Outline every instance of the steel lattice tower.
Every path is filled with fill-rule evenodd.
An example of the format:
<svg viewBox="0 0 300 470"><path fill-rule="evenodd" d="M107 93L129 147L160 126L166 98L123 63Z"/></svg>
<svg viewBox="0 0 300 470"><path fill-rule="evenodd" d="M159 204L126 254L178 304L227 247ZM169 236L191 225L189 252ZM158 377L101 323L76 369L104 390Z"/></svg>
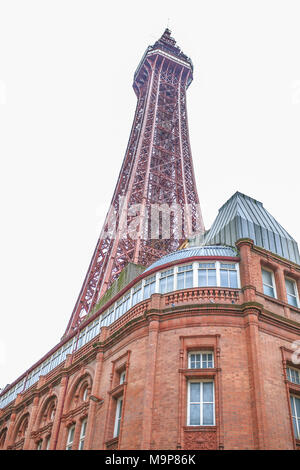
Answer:
<svg viewBox="0 0 300 470"><path fill-rule="evenodd" d="M186 104L186 91L192 80L193 67L191 61L180 49L171 35L170 29L166 29L161 38L152 46L148 47L135 73L133 87L138 99L135 115L128 145L110 207L79 296L70 319L65 335L69 334L91 310L102 295L129 262L147 266L162 256L177 249L186 237L182 235L178 237L178 225L186 224L182 233L203 232L204 228L195 181L189 138ZM151 223L150 219L151 207L156 204L181 205L184 215L180 220L171 213L170 220L170 234L168 238L162 238L161 234L153 238L150 231ZM125 235L117 231L112 237L110 228L112 220L116 220L118 226L129 227ZM134 208L140 205L140 222L135 233L131 226L137 213L129 208ZM189 218L185 211L185 207L189 208Z"/></svg>

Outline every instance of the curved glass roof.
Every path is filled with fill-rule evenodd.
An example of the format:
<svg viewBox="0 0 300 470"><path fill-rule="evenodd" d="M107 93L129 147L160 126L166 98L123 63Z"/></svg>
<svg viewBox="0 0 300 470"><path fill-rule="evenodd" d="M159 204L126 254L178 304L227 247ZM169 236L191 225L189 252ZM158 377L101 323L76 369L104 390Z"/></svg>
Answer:
<svg viewBox="0 0 300 470"><path fill-rule="evenodd" d="M237 250L232 247L228 246L216 245L211 246L207 246L193 247L181 250L176 251L164 256L154 263L147 268L144 272L146 272L152 269L165 264L175 261L187 258L204 256L215 257L234 257L238 256Z"/></svg>

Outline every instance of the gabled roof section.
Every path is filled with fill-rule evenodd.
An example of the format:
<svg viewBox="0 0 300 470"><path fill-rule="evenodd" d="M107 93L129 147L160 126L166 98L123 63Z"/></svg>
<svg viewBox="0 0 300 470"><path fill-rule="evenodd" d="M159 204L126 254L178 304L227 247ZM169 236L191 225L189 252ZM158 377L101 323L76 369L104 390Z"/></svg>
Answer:
<svg viewBox="0 0 300 470"><path fill-rule="evenodd" d="M234 246L237 240L243 238L251 238L256 245L274 253L295 263L300 264L300 257L297 243L263 206L262 203L237 191L220 209L218 215L211 228L206 235L205 242L206 245L218 244Z"/></svg>

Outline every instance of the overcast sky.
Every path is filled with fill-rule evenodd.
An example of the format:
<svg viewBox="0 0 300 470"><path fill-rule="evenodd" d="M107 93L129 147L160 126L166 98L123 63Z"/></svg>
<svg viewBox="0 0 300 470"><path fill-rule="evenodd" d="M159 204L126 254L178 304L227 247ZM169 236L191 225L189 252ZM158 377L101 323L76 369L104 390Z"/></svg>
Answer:
<svg viewBox="0 0 300 470"><path fill-rule="evenodd" d="M140 1L46 0L0 0L0 82L1 228L0 260L1 273L0 387L13 381L58 342L63 334L77 298L111 199L127 144L137 100L132 88L133 74L146 48L160 37L168 23L178 44L194 63L194 80L187 93L190 136L197 184L206 228L210 227L219 209L234 192L240 191L263 202L264 206L296 240L300 242L299 199L300 114L300 2L296 1L164 0Z"/></svg>

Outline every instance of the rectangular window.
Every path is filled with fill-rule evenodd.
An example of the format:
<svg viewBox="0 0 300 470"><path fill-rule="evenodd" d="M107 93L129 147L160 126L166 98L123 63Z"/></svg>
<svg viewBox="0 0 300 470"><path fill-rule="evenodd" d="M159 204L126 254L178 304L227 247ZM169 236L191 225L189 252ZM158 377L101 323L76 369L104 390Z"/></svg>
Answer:
<svg viewBox="0 0 300 470"><path fill-rule="evenodd" d="M230 264L220 263L220 285L223 287L238 288L237 272L235 264Z"/></svg>
<svg viewBox="0 0 300 470"><path fill-rule="evenodd" d="M273 272L263 269L262 268L262 272L263 288L264 294L274 298L276 297L275 292L275 288L274 277Z"/></svg>
<svg viewBox="0 0 300 470"><path fill-rule="evenodd" d="M296 282L295 281L291 279L285 278L285 282L287 295L288 302L289 304L298 308L299 304L298 299L298 295L297 291Z"/></svg>
<svg viewBox="0 0 300 470"><path fill-rule="evenodd" d="M213 353L211 352L193 352L189 353L189 368L193 369L208 368L212 368L214 367L213 360Z"/></svg>
<svg viewBox="0 0 300 470"><path fill-rule="evenodd" d="M46 442L46 449L44 450L49 450L50 446L50 437L51 436L47 437Z"/></svg>
<svg viewBox="0 0 300 470"><path fill-rule="evenodd" d="M120 382L118 383L123 384L125 381L126 375L126 371L124 371L120 373Z"/></svg>
<svg viewBox="0 0 300 470"><path fill-rule="evenodd" d="M133 290L132 301L132 306L136 305L138 303L142 300L141 296L142 292L142 285L141 283L136 286L135 286Z"/></svg>
<svg viewBox="0 0 300 470"><path fill-rule="evenodd" d="M114 316L115 305L114 305L109 308L108 312L105 312L105 313L102 318L101 323L101 327L106 327L113 323L115 319Z"/></svg>
<svg viewBox="0 0 300 470"><path fill-rule="evenodd" d="M296 396L291 395L290 398L292 414L292 418L294 431L296 439L300 439L300 398Z"/></svg>
<svg viewBox="0 0 300 470"><path fill-rule="evenodd" d="M81 427L80 436L79 445L78 449L81 450L83 450L84 446L84 442L86 433L87 420L85 419L82 423Z"/></svg>
<svg viewBox="0 0 300 470"><path fill-rule="evenodd" d="M80 334L79 337L77 344L77 349L81 348L85 343L84 338L85 340L86 330L85 328Z"/></svg>
<svg viewBox="0 0 300 470"><path fill-rule="evenodd" d="M150 298L153 293L155 293L156 277L157 276L153 276L145 280L144 289L144 293L143 298L146 299Z"/></svg>
<svg viewBox="0 0 300 470"><path fill-rule="evenodd" d="M43 440L40 440L37 445L37 450L42 450L42 446Z"/></svg>
<svg viewBox="0 0 300 470"><path fill-rule="evenodd" d="M69 428L68 437L67 441L66 450L72 450L73 441L74 439L75 425L74 425Z"/></svg>
<svg viewBox="0 0 300 470"><path fill-rule="evenodd" d="M199 264L198 275L198 286L201 287L213 286L217 286L216 271L215 263L201 263Z"/></svg>
<svg viewBox="0 0 300 470"><path fill-rule="evenodd" d="M300 385L300 371L296 369L288 367L287 368L287 377L290 382Z"/></svg>
<svg viewBox="0 0 300 470"><path fill-rule="evenodd" d="M179 266L178 268L177 281L177 290L182 289L189 288L193 287L193 265L188 265L186 266Z"/></svg>
<svg viewBox="0 0 300 470"><path fill-rule="evenodd" d="M189 381L188 384L188 415L187 426L213 426L215 422L214 411L214 385L213 381Z"/></svg>
<svg viewBox="0 0 300 470"><path fill-rule="evenodd" d="M114 433L113 437L119 437L121 419L122 413L123 397L122 397L117 400L116 412L114 429Z"/></svg>
<svg viewBox="0 0 300 470"><path fill-rule="evenodd" d="M160 274L160 282L159 286L160 290L160 293L166 293L174 290L174 270L172 267L172 269L165 271Z"/></svg>

